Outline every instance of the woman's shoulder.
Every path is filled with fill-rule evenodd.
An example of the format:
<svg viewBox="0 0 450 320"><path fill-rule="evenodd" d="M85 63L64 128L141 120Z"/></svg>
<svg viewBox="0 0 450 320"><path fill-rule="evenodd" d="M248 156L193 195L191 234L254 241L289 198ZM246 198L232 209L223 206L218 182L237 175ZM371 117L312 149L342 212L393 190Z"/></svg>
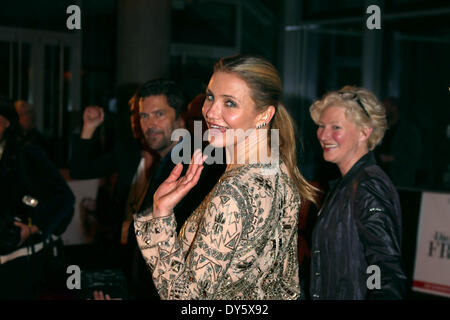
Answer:
<svg viewBox="0 0 450 320"><path fill-rule="evenodd" d="M244 192L248 192L261 189L265 189L267 191L279 191L282 189L294 189L293 183L289 176L287 169L284 163L281 160L279 163L273 164L261 164L263 163L250 164L238 167L225 172L220 179L218 184L234 186Z"/></svg>
<svg viewBox="0 0 450 320"><path fill-rule="evenodd" d="M241 183L245 183L254 179L259 179L263 178L270 179L279 173L279 165L278 167L271 164L257 163L253 164L248 164L236 167L229 170L224 173L219 181L224 181L231 182L239 184Z"/></svg>
<svg viewBox="0 0 450 320"><path fill-rule="evenodd" d="M382 170L382 168L377 165L372 165L364 168L360 173L357 178L359 186L370 186L379 185L384 187L390 189L394 187L392 182L388 175Z"/></svg>
<svg viewBox="0 0 450 320"><path fill-rule="evenodd" d="M387 174L377 165L372 165L365 168L360 173L357 177L353 184L357 189L357 193L361 196L367 196L371 195L381 200L382 199L386 200L390 199L397 194L396 188Z"/></svg>

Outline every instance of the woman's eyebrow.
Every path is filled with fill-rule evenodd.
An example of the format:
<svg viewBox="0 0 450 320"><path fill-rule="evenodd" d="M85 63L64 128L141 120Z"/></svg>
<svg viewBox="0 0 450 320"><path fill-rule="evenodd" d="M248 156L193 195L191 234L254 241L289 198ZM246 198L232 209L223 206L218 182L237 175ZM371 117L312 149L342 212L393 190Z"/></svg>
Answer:
<svg viewBox="0 0 450 320"><path fill-rule="evenodd" d="M239 101L240 100L235 97L231 95L225 95L227 94L221 96L228 98L231 98L239 102Z"/></svg>
<svg viewBox="0 0 450 320"><path fill-rule="evenodd" d="M224 94L220 96L223 96L221 97L230 98L236 100L238 102L240 102L239 99L238 100L235 96L227 94ZM209 94L214 95L212 91L210 90L212 89L207 88L206 90L206 94Z"/></svg>

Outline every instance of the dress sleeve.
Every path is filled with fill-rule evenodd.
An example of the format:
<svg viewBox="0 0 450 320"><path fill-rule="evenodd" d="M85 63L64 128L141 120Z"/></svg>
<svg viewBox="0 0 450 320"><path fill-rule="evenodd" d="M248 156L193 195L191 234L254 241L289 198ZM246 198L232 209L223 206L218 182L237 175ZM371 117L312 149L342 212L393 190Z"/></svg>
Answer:
<svg viewBox="0 0 450 320"><path fill-rule="evenodd" d="M363 245L366 259L368 266L374 266L379 268L379 282L380 286L377 289L377 280L371 281L370 276L375 275L377 271L373 267L368 271L367 280L376 286L368 291L368 299L402 299L405 295L405 284L406 278L402 267L401 244L401 214L399 205L395 203L394 197L382 181L378 181L371 179L360 184L357 190L356 197L356 222L360 239Z"/></svg>
<svg viewBox="0 0 450 320"><path fill-rule="evenodd" d="M154 218L150 215L146 217L138 217L135 221L135 226L138 244L149 268L152 272L155 285L162 299L212 299L220 286L225 279L224 275L229 267L234 253L239 243L244 230L242 218L247 210L242 192L235 186L229 184L219 188L204 202L188 220L182 229L180 237L176 233L176 224L174 215L160 218Z"/></svg>

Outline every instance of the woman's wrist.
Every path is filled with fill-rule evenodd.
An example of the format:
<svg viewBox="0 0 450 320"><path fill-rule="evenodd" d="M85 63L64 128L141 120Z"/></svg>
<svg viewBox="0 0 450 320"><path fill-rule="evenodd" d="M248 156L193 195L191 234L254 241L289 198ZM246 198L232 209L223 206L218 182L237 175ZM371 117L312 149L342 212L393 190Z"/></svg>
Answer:
<svg viewBox="0 0 450 320"><path fill-rule="evenodd" d="M173 210L161 209L154 205L153 208L153 212L152 214L154 218L159 218L169 216L172 214L173 214Z"/></svg>

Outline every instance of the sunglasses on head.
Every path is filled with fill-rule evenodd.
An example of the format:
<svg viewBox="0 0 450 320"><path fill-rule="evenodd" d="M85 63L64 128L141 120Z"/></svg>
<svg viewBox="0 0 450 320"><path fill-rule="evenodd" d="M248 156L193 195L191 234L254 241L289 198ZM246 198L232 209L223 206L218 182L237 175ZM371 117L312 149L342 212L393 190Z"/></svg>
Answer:
<svg viewBox="0 0 450 320"><path fill-rule="evenodd" d="M337 93L344 99L347 100L352 100L356 101L363 111L368 118L371 118L369 114L356 93L352 92L341 92L343 91Z"/></svg>

